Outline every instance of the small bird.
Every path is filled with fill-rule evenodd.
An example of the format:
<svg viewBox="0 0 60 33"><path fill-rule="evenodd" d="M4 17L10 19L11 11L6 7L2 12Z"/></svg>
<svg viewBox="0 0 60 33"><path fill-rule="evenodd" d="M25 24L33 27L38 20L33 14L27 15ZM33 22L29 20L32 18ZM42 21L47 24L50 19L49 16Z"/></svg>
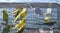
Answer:
<svg viewBox="0 0 60 33"><path fill-rule="evenodd" d="M20 19L24 18L27 14L27 10L28 9L24 8L23 9L17 16L14 21L14 24L20 17Z"/></svg>

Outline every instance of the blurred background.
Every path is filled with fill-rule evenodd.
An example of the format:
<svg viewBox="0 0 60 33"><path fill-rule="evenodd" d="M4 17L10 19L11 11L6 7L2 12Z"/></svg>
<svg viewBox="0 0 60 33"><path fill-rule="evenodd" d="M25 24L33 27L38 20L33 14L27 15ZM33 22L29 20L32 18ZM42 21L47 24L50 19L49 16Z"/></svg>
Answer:
<svg viewBox="0 0 60 33"><path fill-rule="evenodd" d="M2 10L4 10L5 9L8 13L9 15L9 24L13 25L11 24L13 24L14 15L13 14L9 14L9 13L13 12L16 8L16 7L20 7L27 8L28 9L28 13L26 17L27 18L26 21L27 19L26 24L26 31L25 29L26 32L24 33L30 33L28 32L33 33L40 33L39 30L39 29L43 28L41 29L45 28L44 29L49 27L52 28L52 27L56 29L54 30L58 29L57 30L58 33L60 33L59 31L60 31L59 29L58 31L59 28L60 30L60 4L60 0L15 0L17 1L13 0L3 0L5 1L1 0L0 2L1 4L0 5L0 26L3 26L1 27L3 28L0 27L0 31L1 33L4 26L2 25L1 24L2 23L4 23L2 15ZM57 23L52 26L44 25L43 26L45 16L41 16L45 13L46 13L48 8L49 8L53 9L51 11L52 17L51 15L51 20L57 21ZM34 9L34 8L38 7L40 9L37 9L37 13ZM40 16L37 15L38 11L40 14ZM9 32L12 33L13 33L13 31ZM54 33L56 33L56 32L55 30ZM30 8L31 5L32 8ZM28 2L29 4L27 4ZM30 4L30 6L28 5ZM43 25L40 25L41 24ZM15 31L14 30L14 32L15 32Z"/></svg>

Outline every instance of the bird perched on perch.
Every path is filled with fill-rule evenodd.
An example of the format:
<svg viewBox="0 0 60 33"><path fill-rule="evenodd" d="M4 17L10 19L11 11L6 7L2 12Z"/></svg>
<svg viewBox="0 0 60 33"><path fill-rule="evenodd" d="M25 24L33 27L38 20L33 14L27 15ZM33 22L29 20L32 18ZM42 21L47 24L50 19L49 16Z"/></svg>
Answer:
<svg viewBox="0 0 60 33"><path fill-rule="evenodd" d="M45 15L46 17L45 16L44 21L45 23L44 24L49 25L53 25L57 22L56 21L50 20L51 16L52 16L51 11L52 13L52 9L51 8L47 8L47 11Z"/></svg>

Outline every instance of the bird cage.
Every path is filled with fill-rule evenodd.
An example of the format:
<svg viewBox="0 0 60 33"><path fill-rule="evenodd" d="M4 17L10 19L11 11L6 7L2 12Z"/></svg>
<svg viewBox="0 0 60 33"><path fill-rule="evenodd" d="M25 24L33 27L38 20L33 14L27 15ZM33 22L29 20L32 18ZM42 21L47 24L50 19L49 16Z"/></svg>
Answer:
<svg viewBox="0 0 60 33"><path fill-rule="evenodd" d="M43 28L41 29L51 28L51 26L47 25L44 24L44 18L47 16L45 15L47 11L47 8L51 8L52 9L51 12L51 19L49 20L57 21L57 23L53 25L52 29L55 29L60 27L58 26L60 22L59 23L60 19L60 15L59 17L60 9L60 8L59 4L55 3L51 3L49 6L49 3L0 3L0 23L4 24L2 23L4 23L2 14L2 10L6 10L8 12L9 18L9 24L12 25L13 24L14 16L14 15L10 13L13 12L15 10L17 9L15 8L26 8L28 11L26 18L26 30L28 28L32 29L31 28L35 29L39 29ZM2 27L1 30L3 29ZM15 32L14 30L13 32ZM49 11L48 10L48 12L49 12ZM18 21L17 20L17 22L18 22ZM3 26L4 28L4 25Z"/></svg>

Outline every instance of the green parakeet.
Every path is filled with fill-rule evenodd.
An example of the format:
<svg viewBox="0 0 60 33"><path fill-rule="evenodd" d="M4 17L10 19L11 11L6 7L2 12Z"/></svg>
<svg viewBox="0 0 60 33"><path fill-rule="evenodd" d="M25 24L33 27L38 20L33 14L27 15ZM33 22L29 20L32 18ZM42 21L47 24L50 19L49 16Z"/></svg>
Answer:
<svg viewBox="0 0 60 33"><path fill-rule="evenodd" d="M8 22L8 15L5 9L4 11L3 9L2 13L3 17L3 19L7 24Z"/></svg>

